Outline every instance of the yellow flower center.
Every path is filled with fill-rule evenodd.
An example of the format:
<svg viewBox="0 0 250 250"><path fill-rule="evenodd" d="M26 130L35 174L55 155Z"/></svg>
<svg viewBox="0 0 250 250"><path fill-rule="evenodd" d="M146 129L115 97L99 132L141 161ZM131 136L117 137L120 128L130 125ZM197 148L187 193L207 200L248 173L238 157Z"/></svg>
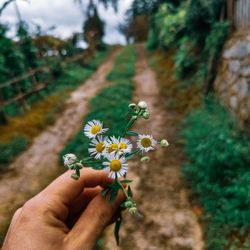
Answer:
<svg viewBox="0 0 250 250"><path fill-rule="evenodd" d="M115 172L119 171L121 169L122 165L120 161L118 160L112 160L110 163L110 169Z"/></svg>
<svg viewBox="0 0 250 250"><path fill-rule="evenodd" d="M112 153L114 151L118 149L118 145L113 143L114 144L111 144L108 148L108 153Z"/></svg>
<svg viewBox="0 0 250 250"><path fill-rule="evenodd" d="M95 134L94 135L101 131L101 126L99 125L95 125L93 126L92 126L91 130L91 134Z"/></svg>
<svg viewBox="0 0 250 250"><path fill-rule="evenodd" d="M145 148L150 147L152 143L150 138L143 138L141 141L141 145Z"/></svg>
<svg viewBox="0 0 250 250"><path fill-rule="evenodd" d="M96 145L96 150L98 153L102 153L105 147L104 148L104 143L102 142L98 143Z"/></svg>
<svg viewBox="0 0 250 250"><path fill-rule="evenodd" d="M121 142L120 145L120 149L127 149L127 144L125 142Z"/></svg>

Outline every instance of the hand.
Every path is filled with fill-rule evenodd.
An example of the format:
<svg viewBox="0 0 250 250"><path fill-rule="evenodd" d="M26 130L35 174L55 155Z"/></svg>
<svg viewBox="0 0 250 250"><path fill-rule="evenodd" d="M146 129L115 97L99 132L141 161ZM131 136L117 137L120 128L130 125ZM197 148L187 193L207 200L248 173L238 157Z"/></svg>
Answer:
<svg viewBox="0 0 250 250"><path fill-rule="evenodd" d="M108 198L104 198L99 194L103 188L112 183L112 179L108 178L106 174L102 171L98 171L84 168L81 172L81 176L79 180L75 181L70 178L71 172L70 170L58 178L40 193L25 203L23 207L18 209L14 215L5 240L2 250L65 250L92 249L96 241L107 225L113 221L119 209L119 205L125 198L122 192L119 193L115 202L110 205Z"/></svg>

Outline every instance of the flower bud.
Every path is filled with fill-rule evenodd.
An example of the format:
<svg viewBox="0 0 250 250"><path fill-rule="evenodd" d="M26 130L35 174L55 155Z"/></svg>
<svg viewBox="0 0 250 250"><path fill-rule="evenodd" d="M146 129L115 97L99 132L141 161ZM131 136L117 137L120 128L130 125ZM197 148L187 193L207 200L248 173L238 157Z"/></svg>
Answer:
<svg viewBox="0 0 250 250"><path fill-rule="evenodd" d="M141 101L138 103L138 107L141 109L146 110L147 108L148 107L146 102L145 101Z"/></svg>
<svg viewBox="0 0 250 250"><path fill-rule="evenodd" d="M82 169L83 167L83 165L79 162L75 164L79 169Z"/></svg>
<svg viewBox="0 0 250 250"><path fill-rule="evenodd" d="M163 139L164 140L161 140L159 144L160 144L161 147L165 147L169 146L169 144L167 140Z"/></svg>
<svg viewBox="0 0 250 250"><path fill-rule="evenodd" d="M131 103L131 105L130 103L128 107L131 109L135 110L137 106L135 103Z"/></svg>
<svg viewBox="0 0 250 250"><path fill-rule="evenodd" d="M64 165L69 167L70 166L75 163L76 163L77 160L77 156L73 154L67 154L63 156L64 164Z"/></svg>
<svg viewBox="0 0 250 250"><path fill-rule="evenodd" d="M150 157L146 156L143 157L139 160L142 162L149 162L150 161Z"/></svg>
<svg viewBox="0 0 250 250"><path fill-rule="evenodd" d="M136 207L132 207L128 209L128 212L133 215L137 213L137 208Z"/></svg>
<svg viewBox="0 0 250 250"><path fill-rule="evenodd" d="M129 208L134 207L134 203L131 201L129 200L124 203L124 204L126 208Z"/></svg>
<svg viewBox="0 0 250 250"><path fill-rule="evenodd" d="M143 115L144 120L145 119L149 119L150 115L149 112L144 112Z"/></svg>

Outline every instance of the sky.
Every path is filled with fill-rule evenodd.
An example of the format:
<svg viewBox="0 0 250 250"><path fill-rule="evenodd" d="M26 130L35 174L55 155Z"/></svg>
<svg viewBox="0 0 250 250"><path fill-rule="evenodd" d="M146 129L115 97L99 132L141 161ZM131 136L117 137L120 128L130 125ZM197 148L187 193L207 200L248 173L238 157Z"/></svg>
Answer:
<svg viewBox="0 0 250 250"><path fill-rule="evenodd" d="M62 38L67 38L74 32L78 32L82 31L82 26L84 17L82 11L78 5L74 3L74 0L30 0L27 2L22 0L18 0L17 3L19 7L22 18L25 21L35 30L35 25L40 25L44 31L49 29L50 27L55 26L54 30L49 31L49 33ZM110 44L125 43L125 38L118 32L117 28L118 24L124 21L124 16L126 11L129 7L133 0L120 0L117 13L111 8L106 9L101 5L98 6L98 10L101 17L106 22L104 42ZM15 8L12 2L4 11L1 17L0 21L9 24L12 28L11 34L13 34L15 25L17 22L17 17ZM7 0L0 0L0 7L5 1ZM88 0L83 0L84 5L87 5Z"/></svg>

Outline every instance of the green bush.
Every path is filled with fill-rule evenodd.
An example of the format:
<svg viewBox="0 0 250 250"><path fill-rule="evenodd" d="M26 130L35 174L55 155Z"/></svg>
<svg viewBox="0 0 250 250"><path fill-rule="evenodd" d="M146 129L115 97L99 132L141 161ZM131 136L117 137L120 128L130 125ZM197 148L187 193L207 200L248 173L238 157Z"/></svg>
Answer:
<svg viewBox="0 0 250 250"><path fill-rule="evenodd" d="M184 129L182 133L186 141L185 149L190 161L183 167L184 175L197 195L204 209L205 213L203 218L207 225L206 227L207 249L216 250L222 250L234 243L230 240L232 235L242 237L246 235L250 228L250 223L249 219L250 215L250 168L250 137L238 129L234 118L219 105L216 100L210 98L200 109L190 114L184 122Z"/></svg>
<svg viewBox="0 0 250 250"><path fill-rule="evenodd" d="M219 57L223 46L229 32L229 26L227 22L220 20L220 14L225 0L189 0L183 2L178 8L170 4L162 4L152 19L151 28L148 39L147 46L149 50L155 49L157 46L163 49L176 49L175 66L175 73L178 78L184 78L192 76L192 82L203 82L207 76L208 73L211 73L209 67L212 63L214 59Z"/></svg>
<svg viewBox="0 0 250 250"><path fill-rule="evenodd" d="M217 22L212 25L211 30L207 37L206 36L205 45L205 49L204 47L205 53L206 53L209 55L219 56L227 37L228 37L229 31L229 23L225 21L226 22Z"/></svg>
<svg viewBox="0 0 250 250"><path fill-rule="evenodd" d="M135 64L136 56L134 48L130 46L126 46L122 51L117 57L115 60L113 68L109 74L107 75L107 79L111 81L115 80L119 80L124 78L128 78L132 77L135 73L135 69L134 64Z"/></svg>
<svg viewBox="0 0 250 250"><path fill-rule="evenodd" d="M14 138L14 139L7 143L0 143L0 153L1 151L0 158L0 168L4 168L5 167L12 161L14 157L21 153L21 152L27 148L28 144L28 139L24 136L23 135L21 136L21 135Z"/></svg>
<svg viewBox="0 0 250 250"><path fill-rule="evenodd" d="M168 48L175 47L176 45L176 41L185 28L186 5L185 3L178 8L175 7L171 4L164 4L160 7L158 12L155 15L153 21L154 19L154 25L153 25L149 34L148 43L148 47L150 50L150 47L158 45L163 48Z"/></svg>
<svg viewBox="0 0 250 250"><path fill-rule="evenodd" d="M194 72L196 60L197 60L195 55L194 52L194 44L186 37L184 37L179 43L179 48L176 53L175 56L175 73L178 79L179 78L184 78L188 76Z"/></svg>

